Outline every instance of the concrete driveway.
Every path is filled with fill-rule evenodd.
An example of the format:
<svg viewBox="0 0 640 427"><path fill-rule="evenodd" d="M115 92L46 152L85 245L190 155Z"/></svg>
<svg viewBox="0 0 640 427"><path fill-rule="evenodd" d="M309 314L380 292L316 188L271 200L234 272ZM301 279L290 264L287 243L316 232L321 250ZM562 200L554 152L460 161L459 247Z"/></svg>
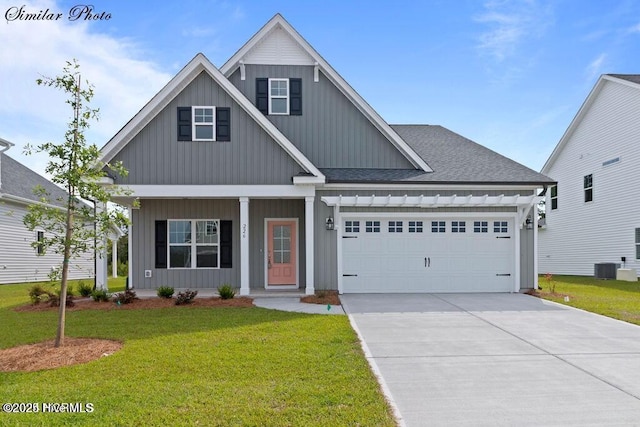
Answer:
<svg viewBox="0 0 640 427"><path fill-rule="evenodd" d="M456 425L549 425L640 426L640 327L520 294L462 294L360 295L341 295L344 308L363 341L363 346L386 391L399 412L402 424L409 426Z"/></svg>

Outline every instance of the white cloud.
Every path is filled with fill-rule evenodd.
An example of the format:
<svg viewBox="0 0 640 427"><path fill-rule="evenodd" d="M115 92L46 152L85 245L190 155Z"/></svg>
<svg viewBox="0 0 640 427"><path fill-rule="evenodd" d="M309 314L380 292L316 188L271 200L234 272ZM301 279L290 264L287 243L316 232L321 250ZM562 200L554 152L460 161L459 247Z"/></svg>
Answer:
<svg viewBox="0 0 640 427"><path fill-rule="evenodd" d="M602 53L597 57L586 67L586 71L587 77L590 83L597 77L602 74L603 74L603 70L606 63L607 57L607 53Z"/></svg>
<svg viewBox="0 0 640 427"><path fill-rule="evenodd" d="M35 80L42 75L53 77L60 74L66 62L76 58L81 66L82 78L95 86L95 97L90 106L100 109L100 121L93 124L87 135L87 140L101 146L112 136L158 91L167 83L171 76L159 70L157 65L142 58L135 41L115 38L99 32L99 21L90 26L84 22L65 19L69 11L50 0L20 1L26 11L34 13L47 9L65 14L62 20L52 21L19 20L0 22L0 38L2 45L0 52L0 126L2 137L15 143L16 147L9 151L10 155L35 170L42 173L46 158L39 157L35 158L22 156L22 146L26 143L38 143L46 141L58 141L62 138L71 114L70 108L64 103L64 94L52 88L36 86ZM16 4L6 0L0 0L0 17L4 20L6 11Z"/></svg>
<svg viewBox="0 0 640 427"><path fill-rule="evenodd" d="M640 23L639 23L628 29L629 34L630 33L640 33Z"/></svg>
<svg viewBox="0 0 640 427"><path fill-rule="evenodd" d="M494 0L484 3L485 12L475 17L475 21L485 25L489 28L479 36L479 46L482 52L486 52L499 61L502 61L515 53L525 39L535 37L540 37L551 21L551 10L536 0Z"/></svg>

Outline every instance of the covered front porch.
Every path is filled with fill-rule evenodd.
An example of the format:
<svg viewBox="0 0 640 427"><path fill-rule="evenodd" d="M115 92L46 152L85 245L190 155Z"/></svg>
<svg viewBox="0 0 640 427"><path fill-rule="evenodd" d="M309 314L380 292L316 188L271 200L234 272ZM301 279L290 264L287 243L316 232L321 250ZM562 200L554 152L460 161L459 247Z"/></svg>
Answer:
<svg viewBox="0 0 640 427"><path fill-rule="evenodd" d="M129 230L129 287L138 290L153 290L161 286L207 290L214 290L223 283L239 289L239 295L269 292L279 293L285 291L314 293L314 219L315 187L311 185L152 186L128 185L130 196L118 198L119 203L128 206L131 223ZM183 224L193 221L193 235L201 236L196 229L202 223L211 223L212 237L224 225L230 226L230 242L224 244L218 239L225 239L222 234L214 238L209 248L199 248L199 237L192 239L188 232L180 243L175 235L170 235L172 224L179 223ZM183 252L190 257L187 265L176 265L174 252L180 244L187 247ZM201 249L209 250L216 258L212 264L200 265ZM164 222L164 228L158 235L158 224ZM106 284L106 269L100 274ZM167 238L162 242L162 235Z"/></svg>

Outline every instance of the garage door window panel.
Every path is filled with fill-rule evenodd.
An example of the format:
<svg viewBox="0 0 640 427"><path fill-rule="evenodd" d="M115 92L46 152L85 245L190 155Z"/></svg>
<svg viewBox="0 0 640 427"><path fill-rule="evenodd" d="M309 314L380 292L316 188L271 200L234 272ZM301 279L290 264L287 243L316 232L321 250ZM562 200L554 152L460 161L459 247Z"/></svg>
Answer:
<svg viewBox="0 0 640 427"><path fill-rule="evenodd" d="M432 233L445 233L446 231L446 222L444 221L432 221L431 224L431 229Z"/></svg>
<svg viewBox="0 0 640 427"><path fill-rule="evenodd" d="M494 221L494 225L493 229L494 233L508 233L508 222L506 221Z"/></svg>
<svg viewBox="0 0 640 427"><path fill-rule="evenodd" d="M402 233L403 231L403 221L389 221L388 226L388 232L391 233Z"/></svg>
<svg viewBox="0 0 640 427"><path fill-rule="evenodd" d="M366 221L365 231L368 233L379 233L380 231L380 221Z"/></svg>
<svg viewBox="0 0 640 427"><path fill-rule="evenodd" d="M488 221L474 221L474 233L487 233L488 231Z"/></svg>
<svg viewBox="0 0 640 427"><path fill-rule="evenodd" d="M423 221L409 221L408 224L408 229L409 233L422 233L423 231Z"/></svg>
<svg viewBox="0 0 640 427"><path fill-rule="evenodd" d="M356 233L360 232L360 221L345 221L345 232L350 233Z"/></svg>
<svg viewBox="0 0 640 427"><path fill-rule="evenodd" d="M454 233L465 233L466 231L466 221L452 221L451 226L451 232Z"/></svg>

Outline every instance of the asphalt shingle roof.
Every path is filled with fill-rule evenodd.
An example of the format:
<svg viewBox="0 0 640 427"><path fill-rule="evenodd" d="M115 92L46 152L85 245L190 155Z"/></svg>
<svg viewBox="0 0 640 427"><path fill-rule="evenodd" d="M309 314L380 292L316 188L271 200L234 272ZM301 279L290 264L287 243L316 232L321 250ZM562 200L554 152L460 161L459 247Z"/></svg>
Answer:
<svg viewBox="0 0 640 427"><path fill-rule="evenodd" d="M57 201L59 199L66 200L67 194L64 190L32 170L10 157L5 153L0 153L0 165L1 181L0 193L3 193L36 201L40 200L33 192L34 187L38 185L42 186L50 195L50 203L58 205L65 205Z"/></svg>
<svg viewBox="0 0 640 427"><path fill-rule="evenodd" d="M640 75L636 74L607 74L610 76L626 80L635 83L640 84Z"/></svg>
<svg viewBox="0 0 640 427"><path fill-rule="evenodd" d="M358 169L320 169L326 176L329 182L359 182L396 183L400 182L413 183L458 183L481 184L529 184L542 185L555 183L552 179L447 129L441 126L427 125L390 125L426 162L434 171L430 173L414 170Z"/></svg>

